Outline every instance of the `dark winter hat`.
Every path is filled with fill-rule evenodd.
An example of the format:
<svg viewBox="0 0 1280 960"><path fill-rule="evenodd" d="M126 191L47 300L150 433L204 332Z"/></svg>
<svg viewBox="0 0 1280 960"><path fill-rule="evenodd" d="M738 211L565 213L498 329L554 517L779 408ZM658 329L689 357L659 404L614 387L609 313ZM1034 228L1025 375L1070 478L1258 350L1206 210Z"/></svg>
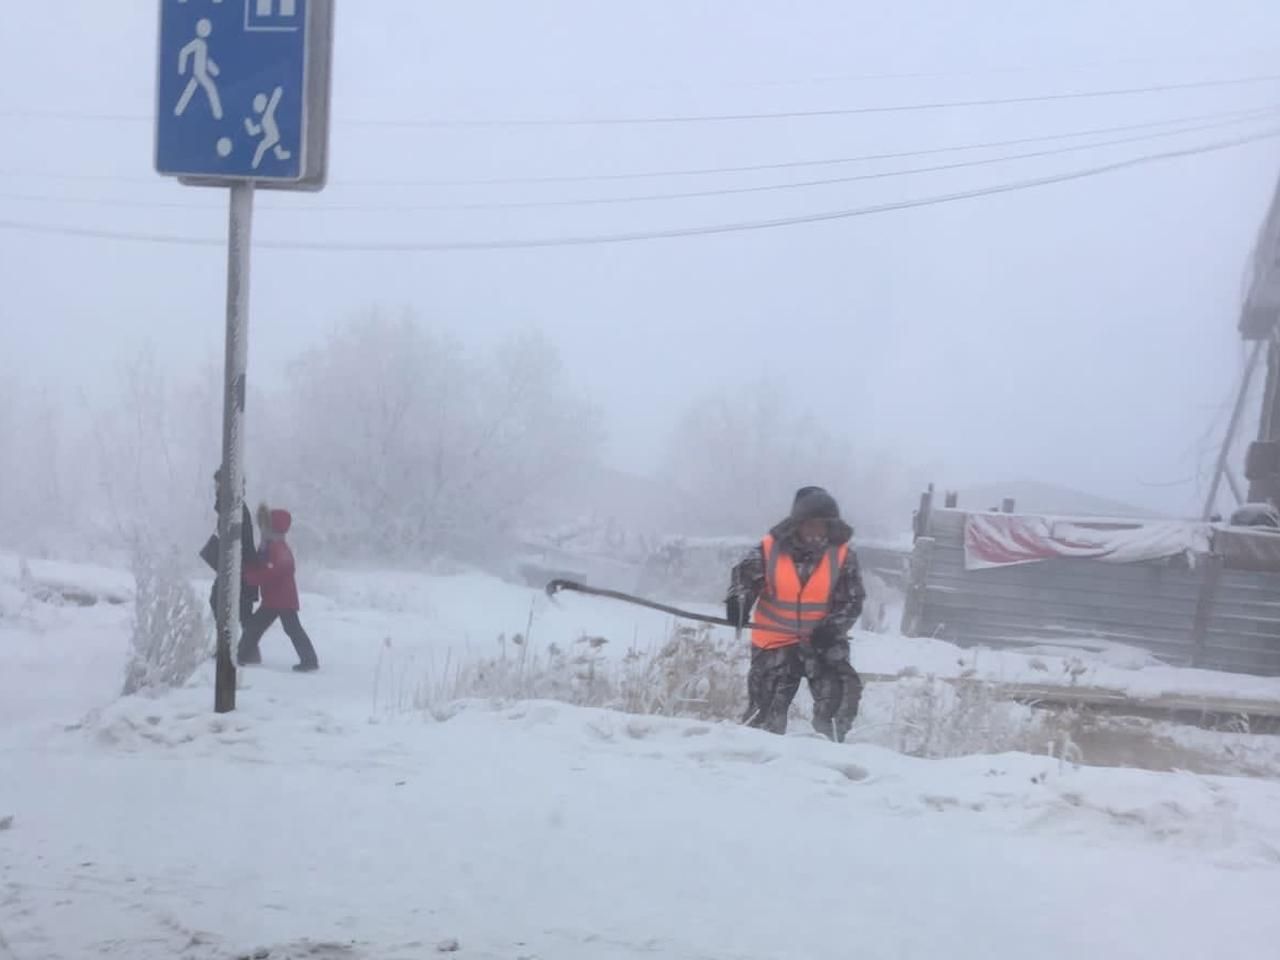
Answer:
<svg viewBox="0 0 1280 960"><path fill-rule="evenodd" d="M797 491L791 514L792 521L799 523L811 519L841 520L838 504L835 499L823 488L809 485Z"/></svg>
<svg viewBox="0 0 1280 960"><path fill-rule="evenodd" d="M824 487L816 486L805 486L797 489L793 502L793 506L801 501L800 500L813 493L827 493Z"/></svg>

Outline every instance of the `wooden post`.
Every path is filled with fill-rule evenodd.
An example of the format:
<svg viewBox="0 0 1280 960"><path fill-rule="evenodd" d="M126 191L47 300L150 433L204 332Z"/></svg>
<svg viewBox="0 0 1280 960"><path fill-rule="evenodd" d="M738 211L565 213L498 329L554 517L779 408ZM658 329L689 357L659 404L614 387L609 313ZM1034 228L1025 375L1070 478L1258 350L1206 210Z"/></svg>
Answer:
<svg viewBox="0 0 1280 960"><path fill-rule="evenodd" d="M1237 508L1244 506L1248 501L1243 487L1229 464L1224 471L1224 478L1236 502Z"/></svg>
<svg viewBox="0 0 1280 960"><path fill-rule="evenodd" d="M1201 667L1206 660L1208 626L1218 587L1226 560L1222 554L1210 554L1202 560L1204 568L1194 614L1191 637L1192 650L1190 662L1191 667Z"/></svg>
<svg viewBox="0 0 1280 960"><path fill-rule="evenodd" d="M936 540L930 536L921 536L916 540L910 562L901 628L902 635L910 637L918 636L924 609L928 576Z"/></svg>
<svg viewBox="0 0 1280 960"><path fill-rule="evenodd" d="M930 530L934 490L934 486L931 482L925 492L921 495L919 507L913 519L913 533L916 538L927 536Z"/></svg>
<svg viewBox="0 0 1280 960"><path fill-rule="evenodd" d="M1258 340L1254 345L1240 381L1240 385L1225 436L1220 447L1213 476L1201 518L1207 521L1213 516L1219 488L1227 467L1232 447L1249 393L1255 370L1265 345L1264 340Z"/></svg>

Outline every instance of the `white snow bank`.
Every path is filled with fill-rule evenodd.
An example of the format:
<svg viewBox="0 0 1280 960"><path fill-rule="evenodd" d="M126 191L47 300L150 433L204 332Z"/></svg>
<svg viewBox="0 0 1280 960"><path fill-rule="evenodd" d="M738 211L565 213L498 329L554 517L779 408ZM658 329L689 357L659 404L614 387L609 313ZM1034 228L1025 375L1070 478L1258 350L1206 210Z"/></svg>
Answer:
<svg viewBox="0 0 1280 960"><path fill-rule="evenodd" d="M582 636L605 637L609 654L620 656L633 646L645 651L666 642L676 621L665 615L607 600L565 593L552 602L542 593L477 573L442 577L410 573L332 571L317 578L314 585L332 600L332 606L319 606L326 616L340 608L413 615L422 619L409 631L420 648L429 647L438 658L452 650L453 656L495 653L498 636L530 632L535 643L568 645ZM1105 687L1143 698L1165 693L1198 696L1225 696L1280 701L1280 677L1266 677L1166 666L1133 647L1112 646L1100 651L1048 645L1017 650L965 649L944 641L856 631L852 656L859 671L892 676L906 671L942 677L973 676L992 681ZM413 621L402 619L388 625L398 646L404 648L405 633ZM713 605L688 605L692 610L718 615L724 612Z"/></svg>
<svg viewBox="0 0 1280 960"><path fill-rule="evenodd" d="M419 711L378 709L442 658L526 629L532 601L534 642L569 642L582 632L612 637L608 649L667 632L668 618L579 597L555 609L536 593L485 578L363 574L311 582L335 596L304 596L303 618L319 647L323 669L305 677L288 672L293 653L277 629L263 643L266 667L242 671L238 711L214 717L208 666L185 688L161 697L116 699L127 648L128 607L65 607L20 596L21 609L0 619L0 821L13 817L0 836L0 955L53 960L122 956L137 960L223 960L263 946L276 958L394 960L435 955L437 945L456 937L461 958L752 960L768 958L1107 957L1171 960L1221 954L1227 929L1233 957L1272 957L1280 932L1273 894L1280 879L1280 783L1087 767L1022 754L919 761L867 743L837 746L801 735L779 738L731 725L637 717L536 701L502 709L465 702L440 722ZM855 657L863 669L1042 671L1015 654L974 654L929 641L860 636ZM854 735L870 740L893 707L881 683ZM1224 738L1195 730L1207 750ZM1141 675L1099 662L1085 669Z"/></svg>
<svg viewBox="0 0 1280 960"><path fill-rule="evenodd" d="M606 638L606 655L619 658L633 647L648 652L667 642L676 621L666 615L598 598L563 594L553 603L541 592L477 573L446 575L390 571L326 571L302 569L303 618L325 662L372 685L373 675L395 673L392 691L402 701L451 662L496 654L504 640L529 632L534 647L568 646L585 636ZM1280 679L1165 666L1128 647L1098 651L1052 646L1015 650L963 649L944 641L857 632L852 656L859 671L880 675L967 676L999 682L1074 685L1112 689L1140 697L1174 694L1239 697L1280 702ZM42 680L43 690L29 683L17 683L11 696L0 698L0 720L62 718L105 702L115 695L123 667L111 662L124 656L131 605L86 608L42 602L21 590L17 558L0 554L0 640L17 650L17 663L39 664L56 654L60 668ZM128 572L88 566L35 564L31 569L59 576L66 585L133 590ZM268 662L292 663L292 651L277 628L263 642ZM5 633L19 627L24 635ZM97 696L80 696L91 688Z"/></svg>
<svg viewBox="0 0 1280 960"><path fill-rule="evenodd" d="M0 924L17 956L220 959L265 944L284 954L305 940L347 945L346 957L391 958L427 955L444 939L458 938L463 957L797 958L953 956L1067 958L1102 956L1172 958L1201 956L1220 947L1222 924L1230 925L1235 956L1268 956L1280 928L1270 904L1280 864L1280 784L1081 768L1021 755L920 762L872 746L841 747L805 737L778 738L733 726L633 717L536 701L501 710L465 703L445 722L368 723L363 704L334 698L307 679L271 670L250 672L239 712L221 719L208 714L208 688L116 703L76 730L47 735L37 751L0 740L0 760L17 775L0 788L0 808L15 815L14 827L0 835L9 893L0 905ZM1168 911L1174 892L1198 909Z"/></svg>
<svg viewBox="0 0 1280 960"><path fill-rule="evenodd" d="M41 587L56 592L62 591L79 596L85 605L96 603L122 604L132 599L134 585L132 575L126 570L96 565L25 559L13 554L0 552L0 582L23 585L29 593L37 593Z"/></svg>
<svg viewBox="0 0 1280 960"><path fill-rule="evenodd" d="M87 606L64 602L60 597L34 587L32 579L24 577L17 557L0 554L0 713L0 730L18 725L73 719L89 707L106 702L119 693L128 649L132 604L103 603ZM32 562L29 573L41 583L55 582L71 590L102 591L118 595L132 592L132 578L126 573L102 568Z"/></svg>
<svg viewBox="0 0 1280 960"><path fill-rule="evenodd" d="M896 634L856 634L853 662L863 672L896 675L904 670L942 677L970 676L998 682L1072 685L1113 689L1137 698L1171 694L1210 697L1217 696L1269 700L1280 704L1280 677L1264 677L1164 665L1141 652L1127 647L1110 647L1100 652L1049 645L1015 650L995 650L987 648L961 648L948 642L926 638L907 638Z"/></svg>
<svg viewBox="0 0 1280 960"><path fill-rule="evenodd" d="M535 639L564 643L585 635L608 636L619 652L632 642L648 644L666 639L673 621L668 615L603 599L577 595L550 600L542 590L521 586L481 573L472 572L441 576L409 572L336 570L318 573L308 585L323 597L319 603L304 597L304 610L367 612L414 615L419 623L419 637L435 646L475 646L487 649L502 635L530 632Z"/></svg>

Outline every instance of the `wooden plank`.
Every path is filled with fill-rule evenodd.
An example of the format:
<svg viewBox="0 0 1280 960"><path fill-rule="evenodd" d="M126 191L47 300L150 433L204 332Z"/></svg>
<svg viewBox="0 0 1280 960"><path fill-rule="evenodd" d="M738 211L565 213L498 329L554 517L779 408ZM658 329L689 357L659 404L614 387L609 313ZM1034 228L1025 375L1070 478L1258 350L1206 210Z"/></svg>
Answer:
<svg viewBox="0 0 1280 960"><path fill-rule="evenodd" d="M1174 665L1185 663L1189 652L1185 643L1173 644L1158 641L1149 637L1120 634L1097 635L1078 632L1038 633L1013 629L1001 630L998 626L985 630L940 629L928 635L961 647L989 647L993 649L1020 649L1049 646L1099 652L1119 645L1140 648L1158 660Z"/></svg>
<svg viewBox="0 0 1280 960"><path fill-rule="evenodd" d="M1112 603L1124 606L1142 605L1153 606L1184 606L1189 610L1193 610L1199 587L1199 582L1181 582L1162 585L1117 583L1113 581L1094 585L1064 579L1020 582L994 579L988 580L939 572L935 569L929 579L930 589L962 595L981 595L1011 599L1065 599L1072 602Z"/></svg>
<svg viewBox="0 0 1280 960"><path fill-rule="evenodd" d="M1265 676L1280 675L1280 651L1254 649L1225 644L1210 645L1206 652L1203 667L1208 669L1247 673Z"/></svg>
<svg viewBox="0 0 1280 960"><path fill-rule="evenodd" d="M1074 602L1068 599L1020 598L940 592L932 585L925 594L925 605L931 615L936 611L940 616L946 613L985 612L1025 618L1031 621L1046 620L1063 620L1091 622L1101 625L1141 625L1185 634L1192 624L1195 613L1195 604L1187 603L1178 608L1170 609L1161 604L1148 605L1136 603L1130 605L1090 602Z"/></svg>
<svg viewBox="0 0 1280 960"><path fill-rule="evenodd" d="M1035 643L1074 645L1121 643L1139 647L1168 662L1263 674L1280 673L1280 574L1226 569L1222 559L1204 556L1192 568L1164 561L1121 565L1083 558L1055 558L1036 563L971 571L964 568L963 538L966 510L935 510L931 522L933 539L923 589L915 590L909 600L911 635L935 636L961 644L1015 647Z"/></svg>
<svg viewBox="0 0 1280 960"><path fill-rule="evenodd" d="M1217 694L1164 693L1153 696L1136 696L1124 689L1093 686L1005 682L980 678L938 677L942 681L955 686L984 686L1001 699L1035 703L1048 703L1104 709L1119 712L1133 710L1257 717L1275 720L1280 719L1280 699L1260 699ZM893 682L910 678L902 675L863 673L862 678L874 682Z"/></svg>
<svg viewBox="0 0 1280 960"><path fill-rule="evenodd" d="M1200 666L1205 660L1209 620L1214 606L1215 596L1224 566L1221 555L1212 555L1204 565L1204 574L1198 594L1191 630L1191 665Z"/></svg>
<svg viewBox="0 0 1280 960"><path fill-rule="evenodd" d="M1024 646L1037 641L1084 646L1089 641L1095 641L1093 648L1101 649L1108 644L1122 644L1146 649L1156 655L1184 663L1190 652L1186 637L1173 637L1166 633L1127 629L1098 630L1085 627L1055 624L1033 625L1021 620L1002 620L991 618L969 620L953 619L945 621L933 621L927 615L921 622L921 634L963 645L986 643L991 645Z"/></svg>
<svg viewBox="0 0 1280 960"><path fill-rule="evenodd" d="M963 549L945 544L935 544L937 569L989 580L1005 579L1012 582L1077 578L1086 582L1106 582L1118 579L1127 582L1148 582L1153 583L1187 581L1200 582L1199 569L1173 565L1167 562L1118 563L1076 558L1054 558L1027 563L976 569L965 567Z"/></svg>
<svg viewBox="0 0 1280 960"><path fill-rule="evenodd" d="M907 579L907 588L901 624L901 631L904 636L917 636L926 600L926 588L928 581L934 544L933 537L921 537L916 540L910 563Z"/></svg>
<svg viewBox="0 0 1280 960"><path fill-rule="evenodd" d="M999 622L1024 625L1029 629L1051 626L1083 632L1123 632L1156 636L1168 635L1172 641L1185 642L1191 629L1194 611L1188 610L1184 616L1165 615L1145 617L1141 611L1112 612L1105 609L1059 605L1018 606L975 598L950 604L936 603L932 595L926 603L921 619L936 622Z"/></svg>

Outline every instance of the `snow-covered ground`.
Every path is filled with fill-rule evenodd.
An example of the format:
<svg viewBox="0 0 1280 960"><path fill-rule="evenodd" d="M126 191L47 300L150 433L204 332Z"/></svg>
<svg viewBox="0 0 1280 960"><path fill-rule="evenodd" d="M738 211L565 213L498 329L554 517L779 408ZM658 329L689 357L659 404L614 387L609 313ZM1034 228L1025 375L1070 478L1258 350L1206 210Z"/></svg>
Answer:
<svg viewBox="0 0 1280 960"><path fill-rule="evenodd" d="M533 643L571 643L583 633L608 637L611 649L659 644L671 628L667 617L575 597L555 607L534 592L475 575L332 573L312 577L302 613L324 664L318 675L292 675L292 649L277 630L264 641L265 667L242 672L238 711L214 717L209 671L164 697L117 699L128 642L128 605L56 603L30 584L58 582L116 594L131 587L127 574L34 563L25 587L12 558L0 558L0 959L120 957L221 960L267 949L274 958L420 959L457 944L456 956L476 958L896 958L1274 958L1280 938L1280 782L1084 766L1024 752L922 760L870 743L894 718L885 694L871 690L855 744L836 746L802 734L779 738L727 724L632 716L545 702L413 707L450 659L495 653L500 638L531 630ZM941 643L862 636L854 659L869 672L978 673L1039 680L1076 669L1071 655L972 654ZM1278 693L1275 682L1174 670L1126 659L1082 661L1092 677L1149 687ZM1195 731L1207 744L1235 742L1224 735Z"/></svg>

